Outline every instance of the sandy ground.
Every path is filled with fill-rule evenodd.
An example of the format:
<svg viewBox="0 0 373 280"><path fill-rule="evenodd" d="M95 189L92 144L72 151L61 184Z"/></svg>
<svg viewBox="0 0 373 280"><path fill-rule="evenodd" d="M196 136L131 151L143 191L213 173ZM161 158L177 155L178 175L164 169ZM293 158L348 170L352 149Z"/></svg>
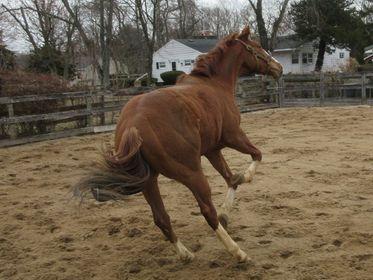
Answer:
<svg viewBox="0 0 373 280"><path fill-rule="evenodd" d="M264 160L253 182L240 186L228 232L254 260L254 265L239 264L226 252L202 217L190 192L183 186L166 178L160 178L161 191L176 232L185 245L195 251L196 259L188 264L179 263L173 249L153 224L150 210L141 195L135 195L119 203L99 203L88 200L79 208L76 201L69 201L68 189L79 179L83 169L91 165L102 142L111 142L112 133L50 141L0 150L0 279L295 279L373 279L373 107L346 107L341 108L285 109L271 110L242 115L242 127L263 152ZM203 161L205 173L211 185L215 204L219 207L224 199L226 188L223 180L204 158ZM224 150L226 158L233 171L243 171L251 160L247 156L231 150Z"/></svg>

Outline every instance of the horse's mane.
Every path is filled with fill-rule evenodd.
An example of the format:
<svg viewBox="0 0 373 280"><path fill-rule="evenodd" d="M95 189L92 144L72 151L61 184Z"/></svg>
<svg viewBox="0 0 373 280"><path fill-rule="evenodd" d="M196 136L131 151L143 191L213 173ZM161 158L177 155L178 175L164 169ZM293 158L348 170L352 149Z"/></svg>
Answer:
<svg viewBox="0 0 373 280"><path fill-rule="evenodd" d="M212 50L205 54L200 55L197 59L194 67L190 74L190 75L195 76L203 76L210 77L217 73L218 62L220 61L223 55L230 45L237 37L239 33L234 33L229 35L221 40Z"/></svg>

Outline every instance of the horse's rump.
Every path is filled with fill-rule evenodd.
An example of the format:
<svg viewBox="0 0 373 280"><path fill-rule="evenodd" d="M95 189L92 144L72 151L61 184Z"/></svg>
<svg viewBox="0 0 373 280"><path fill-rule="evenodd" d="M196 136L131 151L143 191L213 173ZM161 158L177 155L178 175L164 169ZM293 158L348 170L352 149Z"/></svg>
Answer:
<svg viewBox="0 0 373 280"><path fill-rule="evenodd" d="M137 129L134 126L125 130L123 134L117 152L110 149L104 150L102 160L97 167L93 168L90 173L77 184L74 188L74 195L79 196L83 199L87 194L91 192L96 200L101 201L106 201L112 199L119 199L125 196L135 194L142 191L145 182L149 179L150 173L150 167L143 157L140 151L142 140Z"/></svg>

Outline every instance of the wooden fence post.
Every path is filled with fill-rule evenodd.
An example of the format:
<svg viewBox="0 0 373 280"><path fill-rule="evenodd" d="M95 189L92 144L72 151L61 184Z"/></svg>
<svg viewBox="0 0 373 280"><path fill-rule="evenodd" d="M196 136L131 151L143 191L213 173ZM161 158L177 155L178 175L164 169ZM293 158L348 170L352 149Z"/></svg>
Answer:
<svg viewBox="0 0 373 280"><path fill-rule="evenodd" d="M262 100L266 100L267 90L266 77L265 75L261 75L260 81L261 85L261 91L260 95L261 95L260 99ZM270 100L267 101L270 102Z"/></svg>
<svg viewBox="0 0 373 280"><path fill-rule="evenodd" d="M18 132L17 128L17 124L9 124L9 135L12 140L17 138ZM14 116L14 110L13 103L9 103L8 105L7 103L8 114L9 118L15 117Z"/></svg>
<svg viewBox="0 0 373 280"><path fill-rule="evenodd" d="M366 73L363 73L361 79L361 88L362 86L361 95L361 104L367 104L367 98L366 91L367 93L366 86Z"/></svg>
<svg viewBox="0 0 373 280"><path fill-rule="evenodd" d="M88 116L87 114L87 121L86 126L89 127L93 126L93 122L92 107L92 93L93 92L89 91L89 95L85 97L86 101L86 107L89 114Z"/></svg>
<svg viewBox="0 0 373 280"><path fill-rule="evenodd" d="M320 81L319 85L320 93L320 106L323 106L325 101L325 90L324 77L324 73L322 72L320 72Z"/></svg>
<svg viewBox="0 0 373 280"><path fill-rule="evenodd" d="M104 108L105 106L105 94L103 94L100 98L101 108ZM100 115L101 125L105 125L105 112L104 112Z"/></svg>
<svg viewBox="0 0 373 280"><path fill-rule="evenodd" d="M279 81L279 86L278 99L278 103L280 104L278 104L280 108L284 106L284 100L285 86L285 82L283 77L281 77Z"/></svg>

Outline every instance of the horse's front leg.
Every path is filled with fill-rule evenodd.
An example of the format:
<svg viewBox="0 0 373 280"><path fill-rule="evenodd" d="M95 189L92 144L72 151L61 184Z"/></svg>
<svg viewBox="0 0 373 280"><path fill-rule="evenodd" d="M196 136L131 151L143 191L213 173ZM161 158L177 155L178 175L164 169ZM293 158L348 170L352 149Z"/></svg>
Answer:
<svg viewBox="0 0 373 280"><path fill-rule="evenodd" d="M262 155L261 151L252 144L244 132L240 129L234 133L229 133L229 136L225 140L226 146L236 150L245 154L250 154L253 160L248 169L242 174L236 175L235 176L234 180L237 185L239 185L247 182L251 182L256 172L258 166L262 159Z"/></svg>
<svg viewBox="0 0 373 280"><path fill-rule="evenodd" d="M205 155L212 165L219 173L225 180L228 186L227 194L224 202L222 206L221 212L218 217L220 222L226 229L228 224L229 218L229 212L231 211L234 201L235 195L235 191L238 186L240 182L240 175L233 175L220 150L215 150Z"/></svg>

